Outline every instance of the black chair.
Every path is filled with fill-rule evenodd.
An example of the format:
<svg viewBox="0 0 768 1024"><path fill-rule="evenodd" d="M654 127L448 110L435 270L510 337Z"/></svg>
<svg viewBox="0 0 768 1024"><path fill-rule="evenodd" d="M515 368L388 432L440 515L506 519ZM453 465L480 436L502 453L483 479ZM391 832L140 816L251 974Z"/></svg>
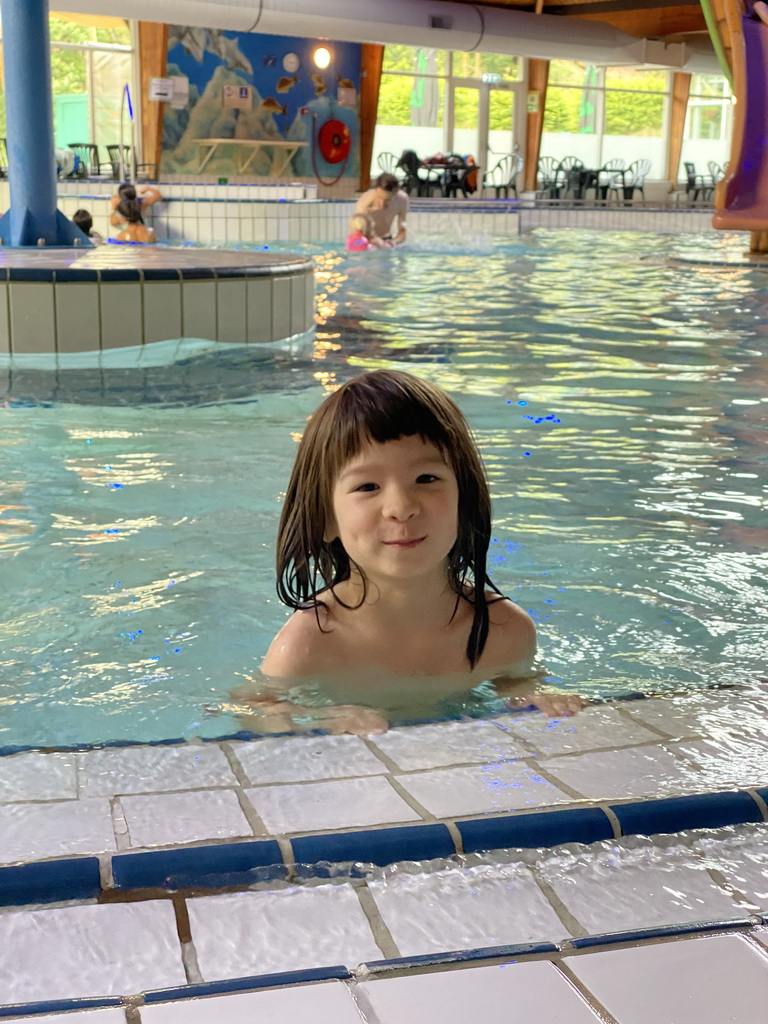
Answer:
<svg viewBox="0 0 768 1024"><path fill-rule="evenodd" d="M68 148L74 151L80 159L80 168L77 176L94 178L104 176L111 171L111 163L102 163L100 157L97 145L89 143L68 143Z"/></svg>
<svg viewBox="0 0 768 1024"><path fill-rule="evenodd" d="M122 146L122 170L120 155L121 148L118 143L106 146L114 180L122 180L132 168L132 162L131 147L127 145ZM136 163L136 171L137 177L141 176L146 180L157 180L156 164L148 162Z"/></svg>
<svg viewBox="0 0 768 1024"><path fill-rule="evenodd" d="M685 162L684 166L686 173L686 196L690 201L695 202L700 199L707 200L711 196L713 189L713 185L707 181L703 175L696 173L694 162Z"/></svg>
<svg viewBox="0 0 768 1024"><path fill-rule="evenodd" d="M588 190L593 189L595 194L595 200L606 202L610 191L620 186L624 179L624 173L626 164L624 159L615 158L606 162L592 177L583 190L585 198Z"/></svg>
<svg viewBox="0 0 768 1024"><path fill-rule="evenodd" d="M453 162L453 166L446 167L443 176L442 193L444 197L456 196L460 190L465 198L477 191L477 183L480 171L479 167L474 162L470 163L458 154L449 154L447 159Z"/></svg>
<svg viewBox="0 0 768 1024"><path fill-rule="evenodd" d="M440 191L442 186L440 174L436 170L425 167L414 150L404 150L396 165L396 169L402 170L404 174L402 185L403 190L409 195L413 193L421 197L430 197L434 191Z"/></svg>
<svg viewBox="0 0 768 1024"><path fill-rule="evenodd" d="M0 138L0 178L7 178L8 174L8 166L7 143L6 138Z"/></svg>
<svg viewBox="0 0 768 1024"><path fill-rule="evenodd" d="M505 198L508 198L510 189L514 192L515 197L517 197L516 179L523 169L523 158L516 154L503 156L494 167L484 175L483 187L494 188L496 198L500 198L502 191Z"/></svg>

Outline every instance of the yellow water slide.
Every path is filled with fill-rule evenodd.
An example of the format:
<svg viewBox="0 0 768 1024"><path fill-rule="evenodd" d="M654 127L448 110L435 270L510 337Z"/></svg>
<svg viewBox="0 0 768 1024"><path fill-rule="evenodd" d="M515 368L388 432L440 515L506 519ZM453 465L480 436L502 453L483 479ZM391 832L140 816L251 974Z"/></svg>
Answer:
<svg viewBox="0 0 768 1024"><path fill-rule="evenodd" d="M731 151L727 175L716 187L713 226L720 229L751 231L751 251L768 252L768 108L768 4L746 0L700 0L712 41L724 73L732 83L735 104Z"/></svg>

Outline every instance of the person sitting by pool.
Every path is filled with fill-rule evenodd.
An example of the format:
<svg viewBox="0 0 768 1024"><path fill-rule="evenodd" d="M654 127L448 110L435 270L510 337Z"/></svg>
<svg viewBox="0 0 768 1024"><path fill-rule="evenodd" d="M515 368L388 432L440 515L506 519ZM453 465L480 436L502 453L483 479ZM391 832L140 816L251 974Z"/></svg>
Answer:
<svg viewBox="0 0 768 1024"><path fill-rule="evenodd" d="M380 733L389 728L387 714L374 706L404 684L418 696L466 692L486 680L494 680L499 695L526 706L531 700L552 713L569 714L585 705L581 697L537 695L532 687L537 632L529 615L499 591L487 575L486 564L491 534L491 504L483 464L464 417L452 400L434 384L403 372L379 369L351 379L326 398L304 429L283 505L277 540L278 595L294 612L273 640L262 663L262 691L232 694L249 701L272 732L292 728L292 715L309 711L286 698L300 691L300 681L311 677L329 680L328 694L360 693L369 672L372 707L338 701L333 707L321 707L313 725L335 732Z"/></svg>
<svg viewBox="0 0 768 1024"><path fill-rule="evenodd" d="M95 245L103 244L104 240L102 236L93 229L92 215L86 209L79 209L72 215L72 220Z"/></svg>
<svg viewBox="0 0 768 1024"><path fill-rule="evenodd" d="M117 194L112 196L110 200L110 224L121 229L125 228L128 222L119 214L118 205L125 200L132 202L136 201L145 209L163 198L158 189L150 185L135 186L129 183L123 183L118 188Z"/></svg>
<svg viewBox="0 0 768 1024"><path fill-rule="evenodd" d="M395 175L384 173L375 178L373 187L361 195L355 206L355 213L369 217L371 224L371 239L378 238L398 244L405 242L407 229L406 220L409 208L409 197L400 188L400 183ZM397 231L393 233L393 225L397 218Z"/></svg>
<svg viewBox="0 0 768 1024"><path fill-rule="evenodd" d="M117 241L124 241L153 244L157 241L154 229L146 226L143 219L140 205L138 200L125 198L118 204L115 211L126 225L116 235Z"/></svg>
<svg viewBox="0 0 768 1024"><path fill-rule="evenodd" d="M346 243L346 250L352 252L368 251L374 249L392 248L394 243L385 241L378 237L372 236L370 219L366 216L361 214L355 214L350 218Z"/></svg>

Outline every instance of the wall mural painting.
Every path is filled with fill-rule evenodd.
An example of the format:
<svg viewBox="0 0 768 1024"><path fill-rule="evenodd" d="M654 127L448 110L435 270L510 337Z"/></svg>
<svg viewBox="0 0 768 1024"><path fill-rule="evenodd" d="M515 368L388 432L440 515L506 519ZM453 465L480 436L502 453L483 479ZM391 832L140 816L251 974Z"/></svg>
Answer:
<svg viewBox="0 0 768 1024"><path fill-rule="evenodd" d="M360 45L249 33L237 33L184 26L169 26L167 75L174 78L176 102L164 105L162 173L233 177L239 175L282 178L319 178L329 183L340 177L356 178L359 173L358 99L360 78ZM327 68L317 68L313 55L321 45L331 53Z"/></svg>

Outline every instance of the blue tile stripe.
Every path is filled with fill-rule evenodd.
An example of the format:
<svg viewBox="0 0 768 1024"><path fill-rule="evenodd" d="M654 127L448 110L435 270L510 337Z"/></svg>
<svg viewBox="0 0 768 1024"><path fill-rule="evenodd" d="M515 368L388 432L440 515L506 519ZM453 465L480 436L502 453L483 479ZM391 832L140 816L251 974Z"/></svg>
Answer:
<svg viewBox="0 0 768 1024"><path fill-rule="evenodd" d="M713 792L697 795L611 805L611 809L618 819L624 835L669 833L695 828L712 828L763 820L760 808L749 792L736 791L719 793Z"/></svg>
<svg viewBox="0 0 768 1024"><path fill-rule="evenodd" d="M334 965L329 967L309 969L201 983L195 983L173 988L154 990L143 993L144 1002L150 1004L194 997L297 985L312 982L332 980L345 980L351 977L350 971L344 965Z"/></svg>
<svg viewBox="0 0 768 1024"><path fill-rule="evenodd" d="M291 843L296 863L316 867L324 862L333 864L351 862L370 863L383 866L403 860L419 861L451 856L456 852L454 842L445 824L429 824L316 835L292 838Z"/></svg>
<svg viewBox="0 0 768 1024"><path fill-rule="evenodd" d="M123 1006L121 997L79 998L41 1001L35 1002L0 1006L0 1018L41 1015L45 1014L64 1013L68 1011L98 1009ZM67 1018L62 1018L63 1023Z"/></svg>
<svg viewBox="0 0 768 1024"><path fill-rule="evenodd" d="M707 933L749 929L755 925L752 919L743 917L709 921L703 921L633 929L596 935L570 940L569 945L575 949L584 949L599 946L609 946L629 942L634 943L675 936L688 936ZM738 912L738 908L734 908L734 912Z"/></svg>
<svg viewBox="0 0 768 1024"><path fill-rule="evenodd" d="M517 848L550 847L574 842L587 844L602 840L614 838L614 831L610 820L604 811L596 806L570 810L554 811L461 821L456 823L461 836L465 853L469 853L506 848Z"/></svg>
<svg viewBox="0 0 768 1024"><path fill-rule="evenodd" d="M436 966L454 963L463 963L500 957L509 958L556 953L560 950L556 944L548 942L492 946L443 952L406 957L368 961L361 965L370 973L382 973L397 969L405 969Z"/></svg>
<svg viewBox="0 0 768 1024"><path fill-rule="evenodd" d="M101 888L99 862L96 857L81 857L0 867L0 906L10 906L71 900L91 899L97 897Z"/></svg>
<svg viewBox="0 0 768 1024"><path fill-rule="evenodd" d="M283 865L280 847L275 839L254 842L232 843L169 850L118 854L112 856L112 869L115 887L120 890L147 888L177 889L192 886L215 888L286 877L287 871Z"/></svg>

